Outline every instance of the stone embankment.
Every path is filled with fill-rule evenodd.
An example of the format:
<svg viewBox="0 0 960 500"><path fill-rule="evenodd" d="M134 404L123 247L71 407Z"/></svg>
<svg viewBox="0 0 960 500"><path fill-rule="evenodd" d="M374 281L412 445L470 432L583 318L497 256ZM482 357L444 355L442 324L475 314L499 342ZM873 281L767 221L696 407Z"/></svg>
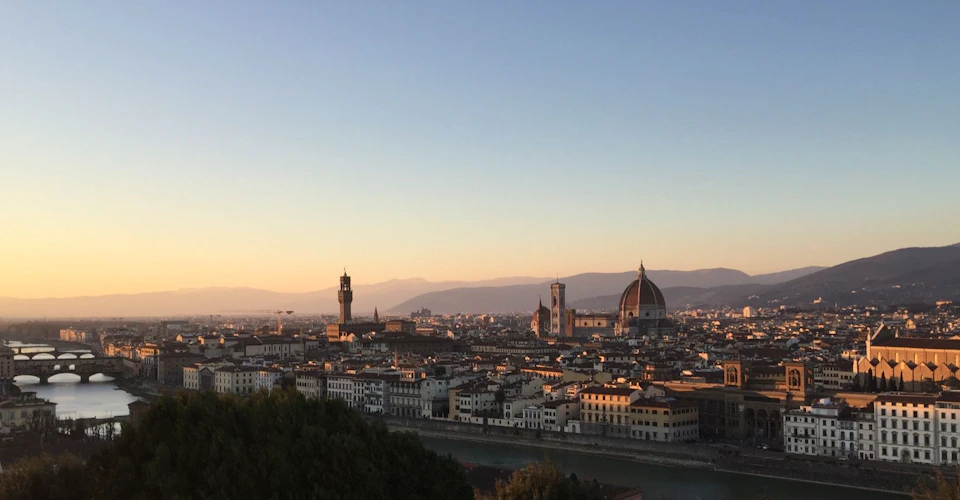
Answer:
<svg viewBox="0 0 960 500"><path fill-rule="evenodd" d="M922 477L933 477L937 469L925 466L870 461L802 458L784 453L747 448L733 449L698 443L665 443L590 435L484 426L444 420L414 419L391 417L370 417L387 425L391 430L411 432L424 436L465 441L494 443L551 449L616 458L655 465L701 468L726 472L853 487L871 490L908 493ZM944 474L951 475L956 471L944 469Z"/></svg>

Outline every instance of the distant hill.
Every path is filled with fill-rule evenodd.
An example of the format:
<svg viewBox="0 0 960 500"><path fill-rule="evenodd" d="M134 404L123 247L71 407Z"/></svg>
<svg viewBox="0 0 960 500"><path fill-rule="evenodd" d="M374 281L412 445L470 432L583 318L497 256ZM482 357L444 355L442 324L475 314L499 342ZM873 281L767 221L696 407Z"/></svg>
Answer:
<svg viewBox="0 0 960 500"><path fill-rule="evenodd" d="M851 304L930 302L940 299L960 299L960 247L954 245L946 247L922 248L906 248L848 262L776 285L745 299L748 304L797 304L808 303L818 298L828 303Z"/></svg>
<svg viewBox="0 0 960 500"><path fill-rule="evenodd" d="M425 293L390 308L391 312L401 313L425 306L439 313L521 312L533 310L538 297L542 297L546 303L549 298L549 287L553 280L533 285L518 285L514 286L459 288ZM647 271L648 275L663 291L675 287L698 290L731 285L752 285L756 280L767 283L774 282L780 277L787 279L822 269L817 267L809 267L804 270L795 270L753 277L741 271L723 268L690 271L656 270ZM606 309L611 297L615 308L621 291L636 277L636 270L619 273L585 273L560 279L565 284L568 307L589 310ZM579 302L586 300L593 302Z"/></svg>
<svg viewBox="0 0 960 500"><path fill-rule="evenodd" d="M55 298L30 299L0 298L0 317L53 317L69 318L92 317L123 317L239 314L252 311L277 309L292 310L300 314L334 313L340 308L337 299L338 285L323 290L301 293L286 293L250 288L205 288L132 294ZM353 310L355 314L370 314L377 306L382 311L390 305L427 292L459 287L480 286L509 286L543 282L548 278L536 277L512 277L473 282L455 281L431 282L421 278L397 279L375 284L354 286ZM336 283L339 278L335 277L330 281Z"/></svg>
<svg viewBox="0 0 960 500"><path fill-rule="evenodd" d="M941 299L960 300L960 245L951 245L946 247L902 249L848 262L775 284L764 284L762 279L755 284L708 287L660 287L670 308L750 305L772 307L783 305L809 305L819 298L826 304L852 305L887 304L922 302L930 303ZM619 295L605 295L568 302L568 307L587 310L614 310L618 305Z"/></svg>

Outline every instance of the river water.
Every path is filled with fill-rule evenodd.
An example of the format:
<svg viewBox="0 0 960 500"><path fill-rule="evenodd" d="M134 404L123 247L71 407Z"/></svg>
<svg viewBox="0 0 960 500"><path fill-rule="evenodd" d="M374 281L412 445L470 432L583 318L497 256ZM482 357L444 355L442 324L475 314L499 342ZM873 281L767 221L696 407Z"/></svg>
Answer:
<svg viewBox="0 0 960 500"><path fill-rule="evenodd" d="M714 500L751 499L766 495L779 500L847 500L867 497L873 500L905 500L902 495L811 483L720 472L694 468L661 466L638 463L627 460L562 451L494 443L467 442L440 438L420 437L421 443L443 455L448 454L462 462L511 469L519 468L531 462L548 460L567 473L576 473L580 479L591 478L607 484L642 488L644 500Z"/></svg>
<svg viewBox="0 0 960 500"><path fill-rule="evenodd" d="M93 375L88 383L80 383L77 375L66 373L50 377L49 384L41 385L37 377L29 376L17 376L13 382L23 391L36 392L38 397L49 400L57 404L56 412L58 418L80 418L120 416L129 414L127 405L138 398L117 387L112 378L102 375ZM25 353L41 353L52 350L51 346L43 344L27 344L9 340L6 344L11 347L21 347ZM79 349L68 351L80 357L90 352L88 350ZM20 354L14 357L19 359Z"/></svg>

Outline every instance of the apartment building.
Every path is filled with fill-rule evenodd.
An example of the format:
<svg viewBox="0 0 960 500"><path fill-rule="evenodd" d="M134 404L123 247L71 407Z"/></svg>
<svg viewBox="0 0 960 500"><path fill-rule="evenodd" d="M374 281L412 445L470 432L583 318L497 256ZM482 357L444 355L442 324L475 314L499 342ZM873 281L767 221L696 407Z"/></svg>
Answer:
<svg viewBox="0 0 960 500"><path fill-rule="evenodd" d="M666 442L678 442L696 440L699 436L699 420L697 403L682 401L672 398L659 397L657 398L640 398L630 404L630 437L638 439Z"/></svg>

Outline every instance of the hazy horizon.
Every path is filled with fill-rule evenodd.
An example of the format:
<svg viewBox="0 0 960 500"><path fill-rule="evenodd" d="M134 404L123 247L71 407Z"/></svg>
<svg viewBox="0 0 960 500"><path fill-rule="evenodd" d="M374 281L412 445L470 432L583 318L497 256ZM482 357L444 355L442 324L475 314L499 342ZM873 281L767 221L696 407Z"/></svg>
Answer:
<svg viewBox="0 0 960 500"><path fill-rule="evenodd" d="M324 289L346 267L359 283L379 283L401 275L436 281L473 281L508 276L550 276L635 269L642 258L650 269L737 269L753 275L842 262L905 247L954 245L960 174L960 67L954 64L960 3L837 2L769 3L762 2L456 3L325 3L298 1L275 4L241 1L222 6L142 3L11 3L0 6L0 90L5 96L0 146L0 297L46 298L220 287L300 292Z"/></svg>

